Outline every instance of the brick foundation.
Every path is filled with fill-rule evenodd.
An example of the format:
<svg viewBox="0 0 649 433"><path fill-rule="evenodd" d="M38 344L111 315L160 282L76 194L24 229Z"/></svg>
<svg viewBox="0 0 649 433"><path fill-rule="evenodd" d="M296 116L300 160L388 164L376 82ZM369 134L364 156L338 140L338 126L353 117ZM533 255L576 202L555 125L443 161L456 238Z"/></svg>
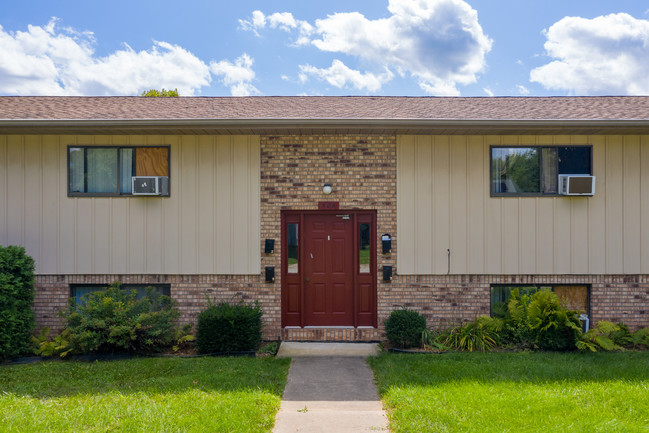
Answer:
<svg viewBox="0 0 649 433"><path fill-rule="evenodd" d="M70 293L69 284L109 284L117 279L126 284L170 284L172 297L177 301L182 313L181 323L195 323L198 313L206 307L208 297L214 302L244 300L248 302L258 299L264 312L264 338L270 340L279 339L297 341L375 341L384 339L383 323L391 311L404 306L419 311L426 317L429 326L441 326L475 319L478 315L488 315L490 311L490 284L586 284L590 286L590 316L593 323L602 320L626 323L632 330L649 326L649 275L574 276L568 275L460 275L396 276L392 282L379 284L378 299L378 316L379 328L281 328L280 319L281 313L278 289L272 284L265 284L260 276L168 275L70 275L66 276L40 275L36 278L36 293L34 307L39 327L48 326L55 331L60 329L61 321L55 314L66 306Z"/></svg>

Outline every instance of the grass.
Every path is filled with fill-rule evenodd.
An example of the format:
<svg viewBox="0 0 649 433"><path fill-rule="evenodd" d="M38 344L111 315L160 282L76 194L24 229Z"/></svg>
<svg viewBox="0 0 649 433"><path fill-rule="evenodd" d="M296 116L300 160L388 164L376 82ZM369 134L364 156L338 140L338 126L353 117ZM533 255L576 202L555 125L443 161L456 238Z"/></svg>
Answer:
<svg viewBox="0 0 649 433"><path fill-rule="evenodd" d="M636 353L603 353L591 354L569 353L453 353L438 355L408 355L386 354L368 361L373 369L394 432L608 432L649 432L649 352Z"/></svg>
<svg viewBox="0 0 649 433"><path fill-rule="evenodd" d="M51 361L37 364L0 367L0 432L46 431L51 432L256 432L271 431L286 381L289 361L271 358L141 358L133 360L91 363Z"/></svg>

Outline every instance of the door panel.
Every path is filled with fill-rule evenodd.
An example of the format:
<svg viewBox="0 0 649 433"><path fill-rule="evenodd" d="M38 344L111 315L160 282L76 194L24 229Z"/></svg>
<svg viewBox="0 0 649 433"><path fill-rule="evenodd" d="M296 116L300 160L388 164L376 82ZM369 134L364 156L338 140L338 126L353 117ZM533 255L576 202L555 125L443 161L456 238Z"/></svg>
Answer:
<svg viewBox="0 0 649 433"><path fill-rule="evenodd" d="M304 289L305 309L304 322L305 326L354 326L353 314L354 304L353 279L353 258L351 246L353 242L353 227L350 220L343 220L335 215L304 215L304 245L302 258L304 265Z"/></svg>

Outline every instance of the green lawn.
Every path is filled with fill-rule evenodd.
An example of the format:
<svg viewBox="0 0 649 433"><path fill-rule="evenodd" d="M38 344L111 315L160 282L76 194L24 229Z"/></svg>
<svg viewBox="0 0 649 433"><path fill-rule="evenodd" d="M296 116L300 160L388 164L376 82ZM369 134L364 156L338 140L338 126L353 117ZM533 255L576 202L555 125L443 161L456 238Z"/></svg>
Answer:
<svg viewBox="0 0 649 433"><path fill-rule="evenodd" d="M548 353L451 353L436 355L386 354L370 360L394 432L649 432L649 352L637 353L558 354Z"/></svg>
<svg viewBox="0 0 649 433"><path fill-rule="evenodd" d="M53 361L28 365L0 367L0 432L198 432L267 432L272 429L288 374L289 361L271 358L142 358L132 360L90 363Z"/></svg>

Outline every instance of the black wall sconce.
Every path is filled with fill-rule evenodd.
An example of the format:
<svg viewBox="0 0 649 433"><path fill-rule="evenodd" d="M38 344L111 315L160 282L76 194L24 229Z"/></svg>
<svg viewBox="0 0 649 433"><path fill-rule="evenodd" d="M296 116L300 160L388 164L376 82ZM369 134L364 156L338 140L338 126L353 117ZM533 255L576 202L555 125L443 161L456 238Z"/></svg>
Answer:
<svg viewBox="0 0 649 433"><path fill-rule="evenodd" d="M388 281L392 281L393 270L392 266L383 266L382 270L383 272L383 281L390 282Z"/></svg>
<svg viewBox="0 0 649 433"><path fill-rule="evenodd" d="M391 252L391 235L389 234L384 234L381 236L382 248L382 254L390 254Z"/></svg>
<svg viewBox="0 0 649 433"><path fill-rule="evenodd" d="M267 266L266 268L265 266L265 282L269 283L273 283L275 280L275 268L271 266Z"/></svg>
<svg viewBox="0 0 649 433"><path fill-rule="evenodd" d="M275 240L273 239L267 239L265 240L264 253L267 254L271 254L274 252L274 248Z"/></svg>

